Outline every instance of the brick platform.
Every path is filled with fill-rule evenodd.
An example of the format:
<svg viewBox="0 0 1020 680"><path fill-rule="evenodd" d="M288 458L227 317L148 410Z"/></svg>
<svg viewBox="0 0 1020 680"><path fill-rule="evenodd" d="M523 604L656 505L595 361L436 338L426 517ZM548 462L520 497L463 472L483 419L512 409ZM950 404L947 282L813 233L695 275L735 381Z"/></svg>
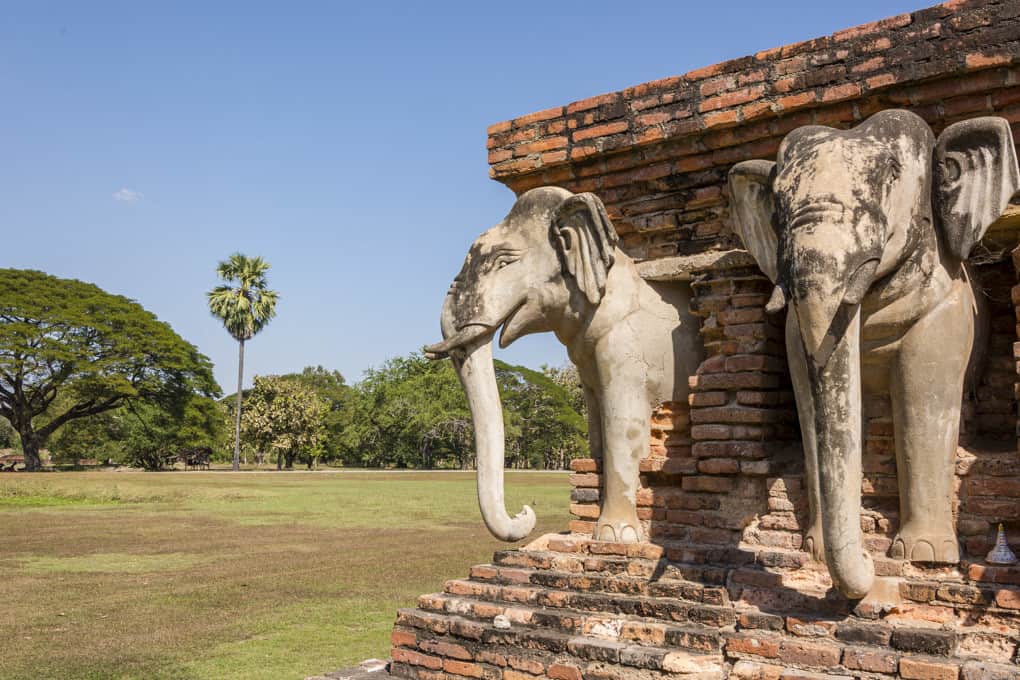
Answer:
<svg viewBox="0 0 1020 680"><path fill-rule="evenodd" d="M548 535L521 550L496 552L492 564L472 567L469 579L448 581L443 593L421 596L418 609L400 610L393 634L393 676L426 680L467 677L511 680L621 678L817 678L819 673L863 677L897 676L909 679L992 680L1020 677L1016 656L1020 633L1020 569L965 563L958 569L926 570L912 564L885 559L877 564L886 594L884 605L848 602L830 588L824 566L812 563L805 553L743 544L728 546L665 541L661 545L600 543L576 536ZM498 629L492 621L499 614L511 620L510 629Z"/></svg>

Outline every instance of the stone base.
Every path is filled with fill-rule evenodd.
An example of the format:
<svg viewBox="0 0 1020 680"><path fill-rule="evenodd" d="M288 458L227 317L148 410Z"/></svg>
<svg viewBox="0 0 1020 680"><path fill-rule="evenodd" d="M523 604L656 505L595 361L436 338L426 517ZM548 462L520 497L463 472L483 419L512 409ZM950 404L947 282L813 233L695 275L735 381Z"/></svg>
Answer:
<svg viewBox="0 0 1020 680"><path fill-rule="evenodd" d="M385 678L391 677L389 673L389 662L378 659L369 659L354 667L330 672L319 675L306 677L305 680L381 680Z"/></svg>
<svg viewBox="0 0 1020 680"><path fill-rule="evenodd" d="M393 633L391 676L421 680L455 678L588 680L614 678L736 678L752 680L840 677L969 680L1020 679L1017 651L1020 633L1020 569L971 564L955 568L926 569L916 564L890 562L872 595L859 602L848 601L830 587L824 566L813 563L794 570L776 569L754 558L756 553L726 546L679 544L619 544L594 541L580 536L552 534L522 549L496 552L492 564L472 567L469 579L448 581L443 593L421 596L417 609L400 610Z"/></svg>

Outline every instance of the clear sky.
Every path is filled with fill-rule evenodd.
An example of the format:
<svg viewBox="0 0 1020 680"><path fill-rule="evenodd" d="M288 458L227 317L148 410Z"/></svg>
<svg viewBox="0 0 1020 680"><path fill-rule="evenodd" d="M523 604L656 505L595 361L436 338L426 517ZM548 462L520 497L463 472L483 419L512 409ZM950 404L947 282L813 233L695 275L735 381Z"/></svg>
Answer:
<svg viewBox="0 0 1020 680"><path fill-rule="evenodd" d="M207 311L204 293L215 284L215 263L234 251L263 256L272 264L270 284L282 294L277 318L249 345L246 375L287 372L317 363L340 370L354 382L364 369L437 340L441 299L474 237L503 216L514 200L511 191L487 178L485 129L490 123L926 6L923 0L790 1L490 2L56 2L7 0L0 8L0 266L40 269L59 276L79 278L139 301L214 360L217 378L229 393L236 378L236 345ZM550 335L524 338L499 356L507 361L533 366L566 362L565 353Z"/></svg>

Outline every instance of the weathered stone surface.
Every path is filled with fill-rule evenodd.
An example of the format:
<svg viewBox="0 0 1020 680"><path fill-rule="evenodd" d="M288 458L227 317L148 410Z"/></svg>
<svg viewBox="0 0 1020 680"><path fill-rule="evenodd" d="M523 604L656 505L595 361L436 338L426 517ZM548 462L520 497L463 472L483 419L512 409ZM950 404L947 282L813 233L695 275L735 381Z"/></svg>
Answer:
<svg viewBox="0 0 1020 680"><path fill-rule="evenodd" d="M826 560L836 586L849 597L862 598L870 592L876 574L864 548L860 522L862 429L861 381L888 395L900 426L894 433L897 454L912 475L902 486L901 515L912 518L892 539L892 556L918 561L956 563L960 557L952 511L953 477L947 465L956 450L964 374L970 361L974 337L974 293L970 282L946 285L961 274L961 264L1020 187L1020 172L1008 122L1001 118L979 118L950 125L936 140L925 120L905 110L881 111L851 130L808 128L793 131L785 138L776 162L751 160L736 164L728 174L736 229L761 268L776 285L766 309L775 313L791 302L798 311L787 315L787 341L802 430L812 434L804 439L814 532L808 533L809 548L816 558ZM851 216L861 209L880 215L911 215L910 220L891 219L892 231L876 231L872 222ZM903 343L899 353L861 350L861 335ZM924 257L939 261L935 271L926 273L881 262L905 263ZM903 596L925 602L935 598L934 588L917 585ZM916 299L928 301L893 314L887 306L892 299ZM938 344L911 340L929 328L941 330ZM925 189L912 178L929 178L936 188L934 201ZM939 258L937 243L943 239L956 259ZM900 380L889 382L888 374L894 356ZM826 541L841 546L837 552L823 550L823 526ZM956 162L961 156L978 159L964 167ZM887 172L889 162L907 172ZM897 279L895 291L886 284L889 276ZM935 383L929 379L930 370L941 376ZM877 318L868 310L884 309Z"/></svg>

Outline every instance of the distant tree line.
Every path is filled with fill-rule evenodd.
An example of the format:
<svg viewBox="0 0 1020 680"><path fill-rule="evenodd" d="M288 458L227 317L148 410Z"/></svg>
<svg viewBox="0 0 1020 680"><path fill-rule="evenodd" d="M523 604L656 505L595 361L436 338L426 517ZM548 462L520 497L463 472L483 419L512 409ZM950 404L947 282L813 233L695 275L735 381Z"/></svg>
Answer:
<svg viewBox="0 0 1020 680"><path fill-rule="evenodd" d="M56 278L40 272L0 269L0 448L13 448L24 455L28 469L39 469L46 449L57 463L74 463L81 459L108 460L150 469L167 469L188 451L207 450L218 460L230 460L235 447L248 462L285 468L323 464L372 467L469 469L475 467L472 419L460 384L449 362L428 361L419 353L392 359L366 372L361 381L350 386L339 372L311 366L299 373L277 376L257 376L251 389L221 399L209 359L137 303L79 281ZM573 367L532 369L495 362L503 404L508 468L564 469L571 459L587 455L586 418L579 380ZM242 404L239 437L234 436L238 402Z"/></svg>
<svg viewBox="0 0 1020 680"><path fill-rule="evenodd" d="M370 467L471 469L475 466L473 432L467 403L458 380L449 363L429 361L417 352L368 370L361 382L349 386L339 372L308 366L301 373L256 378L254 387L245 394L241 425L241 451L260 465L269 462L286 469L297 463L311 467L320 463ZM587 455L586 421L579 383L573 368L533 370L496 361L497 376L504 402L504 417L507 434L506 466L517 468L564 469L573 458ZM224 400L232 410L232 398Z"/></svg>

